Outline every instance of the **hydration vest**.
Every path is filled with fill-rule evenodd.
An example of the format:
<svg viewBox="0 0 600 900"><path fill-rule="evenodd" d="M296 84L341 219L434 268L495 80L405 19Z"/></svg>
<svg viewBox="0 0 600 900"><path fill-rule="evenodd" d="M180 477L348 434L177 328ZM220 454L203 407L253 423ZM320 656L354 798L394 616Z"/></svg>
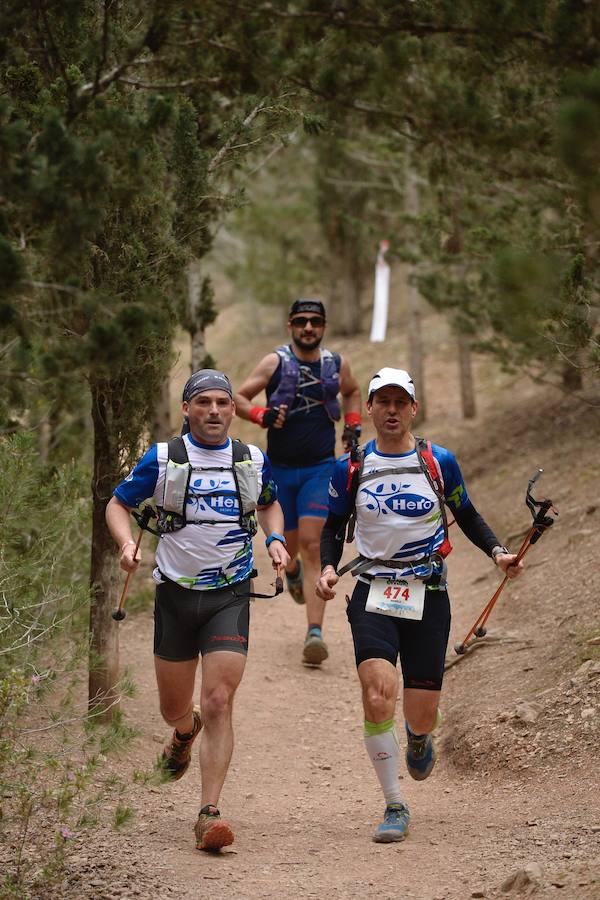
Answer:
<svg viewBox="0 0 600 900"><path fill-rule="evenodd" d="M356 522L356 500L360 484L378 477L383 473L387 475L396 474L413 474L419 472L424 474L440 505L444 532L444 539L441 545L432 556L444 558L451 552L452 548L448 534L448 526L444 496L444 485L441 469L431 450L431 442L415 436L415 447L419 466L406 465L376 470L363 475L365 452L364 444L351 453L348 459L348 469L347 488L350 504L350 513L345 523L346 541L351 542L354 538ZM392 568L400 565L427 565L428 559L408 561L371 559L359 556L337 571L340 576L351 569L353 575L358 575L376 563Z"/></svg>
<svg viewBox="0 0 600 900"><path fill-rule="evenodd" d="M215 524L215 520L203 519L187 520L186 512L192 473L201 471L220 472L227 471L232 472L236 490L240 514L239 519L240 527L252 537L257 531L256 511L258 498L258 477L248 446L237 439L232 440L232 465L228 467L198 467L190 465L186 444L182 437L178 436L168 442L168 455L162 505L157 506L158 514L157 530L160 535L177 531L189 524Z"/></svg>
<svg viewBox="0 0 600 900"><path fill-rule="evenodd" d="M297 396L300 377L300 368L299 361L293 353L289 345L281 345L276 351L280 359L281 368L279 384L269 399L269 407L285 405L291 410L292 405ZM337 422L341 417L341 408L337 396L340 390L339 373L334 354L326 349L320 349L321 379L321 384L323 395L323 401L313 401L313 404L322 403L330 419Z"/></svg>

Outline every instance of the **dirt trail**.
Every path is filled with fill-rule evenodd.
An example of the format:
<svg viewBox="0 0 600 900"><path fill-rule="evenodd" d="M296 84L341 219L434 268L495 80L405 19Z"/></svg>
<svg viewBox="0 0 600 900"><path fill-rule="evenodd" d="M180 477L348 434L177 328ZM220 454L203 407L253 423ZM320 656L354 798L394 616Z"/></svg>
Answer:
<svg viewBox="0 0 600 900"><path fill-rule="evenodd" d="M402 845L375 845L369 838L383 808L378 785L363 748L361 707L343 595L352 588L348 576L327 612L325 634L332 654L320 671L305 669L300 662L305 613L285 594L275 601L254 601L248 667L235 706L236 749L220 806L235 827L234 847L216 856L195 851L192 830L199 804L199 774L196 766L177 784L157 786L136 782L125 800L136 810L133 823L121 831L93 830L94 847L84 838L74 840L61 898L237 898L414 898L418 900L459 900L470 897L563 897L569 900L600 900L600 662L582 665L578 654L591 630L598 627L597 598L600 588L598 565L598 412L521 381L499 382L491 369L478 372L478 383L489 393L488 411L472 424L458 421L455 391L444 368L432 373L447 390L431 397L431 437L456 450L475 503L501 537L515 547L530 518L522 500L527 480L539 464L548 470L539 492L550 491L561 512L559 523L527 558L528 570L519 582L509 586L492 619L490 632L509 640L481 649L448 671L442 701L444 723L439 733L440 759L429 781L416 783L403 773L402 785L412 813L411 834ZM150 611L130 616L121 626L122 657L138 685L138 695L125 706L129 721L141 731L129 753L110 763L131 784L134 770L150 770L169 732L158 713L151 652L152 620ZM454 612L449 654L498 584L498 572L459 532L450 562L449 589ZM261 541L257 541L260 582L266 587L268 567Z"/></svg>
<svg viewBox="0 0 600 900"><path fill-rule="evenodd" d="M402 783L412 814L411 836L401 845L375 845L369 835L382 810L380 793L362 746L362 717L342 591L328 611L326 633L332 655L320 671L306 669L299 663L305 612L286 594L276 601L256 601L253 605L250 656L235 708L236 750L220 806L235 826L235 847L215 857L194 850L192 828L199 805L199 775L195 769L174 785L134 788L135 823L120 834L100 831L93 858L75 853L73 878L63 897L200 897L216 893L220 898L397 897L422 899L507 896L498 890L508 877L531 862L541 865L541 885L524 887L540 896L553 896L564 883L563 897L600 898L600 880L589 864L598 856L600 811L589 806L591 783L569 768L555 766L542 784L526 774L493 772L488 764L462 775L443 754L432 777L420 785L404 774ZM120 759L120 771L149 768L168 733L157 712L151 654L152 617L148 613L129 618L121 629L123 653L140 690L127 709L130 719L142 732L129 757ZM487 560L460 542L453 556L450 588L454 601L453 640L461 636L482 601L481 580L488 568ZM450 723L453 703L467 688L472 725L478 724L478 704L493 705L496 688L493 676L474 687L472 666L484 666L475 656L449 671L442 707ZM506 658L515 669L522 664L525 654L509 646Z"/></svg>

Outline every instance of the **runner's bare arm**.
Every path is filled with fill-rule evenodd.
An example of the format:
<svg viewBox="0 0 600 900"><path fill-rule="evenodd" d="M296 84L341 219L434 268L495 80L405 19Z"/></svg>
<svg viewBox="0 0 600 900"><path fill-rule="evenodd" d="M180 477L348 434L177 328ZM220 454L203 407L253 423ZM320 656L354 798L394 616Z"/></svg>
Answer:
<svg viewBox="0 0 600 900"><path fill-rule="evenodd" d="M350 371L350 366L342 356L340 367L340 388L342 399L345 426L342 436L342 442L345 452L349 452L358 442L361 432L361 395L358 383Z"/></svg>
<svg viewBox="0 0 600 900"><path fill-rule="evenodd" d="M240 417L262 425L262 419L252 411L265 408L256 406L251 402L255 396L265 389L269 382L279 363L278 353L273 352L264 357L243 383L234 397L236 412ZM273 422L273 427L282 427L288 407L282 404L277 419Z"/></svg>
<svg viewBox="0 0 600 900"><path fill-rule="evenodd" d="M121 550L120 567L128 572L134 571L138 568L141 557L140 551L135 553L135 542L132 536L130 515L132 510L113 496L106 507L106 522L111 535Z"/></svg>
<svg viewBox="0 0 600 900"><path fill-rule="evenodd" d="M283 511L278 501L277 500L265 507L258 507L257 512L258 522L266 537L274 533L279 535L283 535L284 523ZM290 559L284 544L278 540L273 540L267 549L274 566L288 566Z"/></svg>
<svg viewBox="0 0 600 900"><path fill-rule="evenodd" d="M350 367L346 359L342 357L340 367L340 392L342 396L343 408L344 414L353 413L361 414L361 394L358 382L351 372Z"/></svg>

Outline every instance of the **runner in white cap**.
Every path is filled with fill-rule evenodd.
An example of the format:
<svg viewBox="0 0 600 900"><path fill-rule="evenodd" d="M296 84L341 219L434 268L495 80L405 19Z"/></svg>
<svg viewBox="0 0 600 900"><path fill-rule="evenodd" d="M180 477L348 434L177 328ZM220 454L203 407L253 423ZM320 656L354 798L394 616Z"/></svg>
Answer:
<svg viewBox="0 0 600 900"><path fill-rule="evenodd" d="M395 711L398 694L397 660L400 656L403 679L403 709L407 739L406 762L409 773L417 781L429 777L437 756L431 732L436 726L450 623L450 605L446 588L444 556L450 551L445 506L449 507L462 531L510 577L518 576L523 564L513 565L516 556L504 548L471 503L456 459L450 451L415 437L411 430L418 407L414 384L408 371L386 367L377 372L369 384L367 410L375 426L376 438L365 445L354 464L347 457L337 461L330 484L329 513L321 539L321 574L316 591L325 601L333 598L340 573L351 571L358 579L347 610L353 637L364 708L364 743L384 794L386 810L372 837L376 842L400 842L407 834L410 815L399 785L399 744L395 726ZM355 523L357 558L338 571L347 523Z"/></svg>

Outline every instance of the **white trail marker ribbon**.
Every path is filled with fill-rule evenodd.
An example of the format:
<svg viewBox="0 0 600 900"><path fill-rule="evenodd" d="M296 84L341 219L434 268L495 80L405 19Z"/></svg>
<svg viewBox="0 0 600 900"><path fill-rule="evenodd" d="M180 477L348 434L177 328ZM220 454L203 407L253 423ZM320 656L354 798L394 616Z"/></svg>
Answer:
<svg viewBox="0 0 600 900"><path fill-rule="evenodd" d="M389 241L381 240L379 246L376 263L372 324L370 338L370 342L384 342L386 335L389 299L390 267L385 259L385 254L389 248Z"/></svg>

